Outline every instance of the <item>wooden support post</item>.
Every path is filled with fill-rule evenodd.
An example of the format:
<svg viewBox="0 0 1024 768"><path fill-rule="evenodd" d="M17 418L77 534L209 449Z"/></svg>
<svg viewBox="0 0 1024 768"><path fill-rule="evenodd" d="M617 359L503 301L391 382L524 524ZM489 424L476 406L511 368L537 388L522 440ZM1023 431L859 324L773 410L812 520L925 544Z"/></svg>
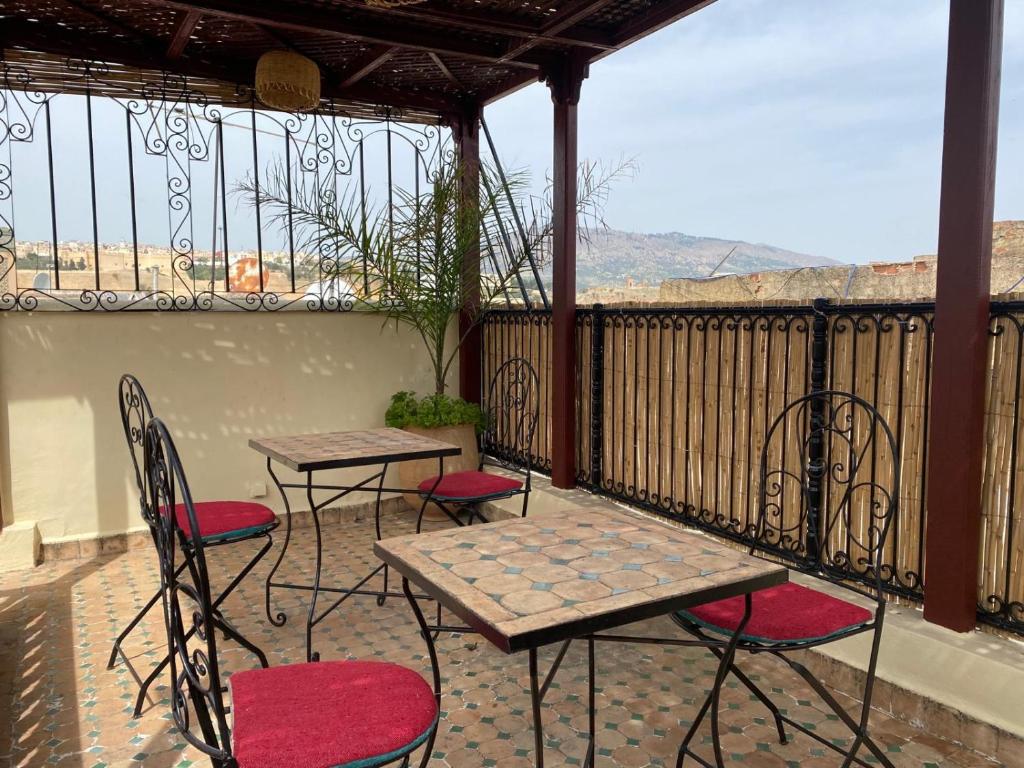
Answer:
<svg viewBox="0 0 1024 768"><path fill-rule="evenodd" d="M480 250L478 245L475 250L464 255L462 289L463 307L459 317L459 338L463 339L459 352L459 396L470 402L481 403L481 373L482 355L481 330L478 321L480 306ZM453 128L462 175L462 195L472 200L474 205L479 204L479 181L480 167L479 142L480 108L479 104L470 104L453 121Z"/></svg>
<svg viewBox="0 0 1024 768"><path fill-rule="evenodd" d="M573 488L576 483L576 407L577 385L575 340L577 215L577 110L582 82L587 75L587 64L571 53L544 72L550 89L554 106L553 166L552 319L552 369L550 373L551 411L552 425L551 434L552 484L560 488Z"/></svg>
<svg viewBox="0 0 1024 768"><path fill-rule="evenodd" d="M938 249L935 332L928 471L925 592L925 619L957 631L970 631L976 622L987 362L992 230L1004 0L950 0L950 14Z"/></svg>

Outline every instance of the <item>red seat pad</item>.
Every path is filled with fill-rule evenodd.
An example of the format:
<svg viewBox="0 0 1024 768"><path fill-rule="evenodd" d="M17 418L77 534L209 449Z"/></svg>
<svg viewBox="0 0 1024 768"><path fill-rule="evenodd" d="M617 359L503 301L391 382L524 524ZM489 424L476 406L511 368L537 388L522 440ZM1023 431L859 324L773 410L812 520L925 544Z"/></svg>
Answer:
<svg viewBox="0 0 1024 768"><path fill-rule="evenodd" d="M372 661L338 661L297 664L238 672L229 678L234 719L233 753L240 768L328 768L338 766L365 766L381 764L380 758L400 752L423 741L436 721L438 710L432 689L417 672L398 665Z"/></svg>
<svg viewBox="0 0 1024 768"><path fill-rule="evenodd" d="M207 501L194 504L195 512L200 534L203 539L220 538L232 534L245 532L267 526L275 522L275 515L267 506L258 503L241 501ZM175 510L178 526L191 539L191 526L184 504L177 504Z"/></svg>
<svg viewBox="0 0 1024 768"><path fill-rule="evenodd" d="M752 614L742 636L748 639L773 642L799 642L825 638L861 626L872 619L873 612L843 600L792 582L753 593ZM680 613L713 631L732 634L738 626L744 614L744 598L740 596L702 605Z"/></svg>
<svg viewBox="0 0 1024 768"><path fill-rule="evenodd" d="M431 493L436 498L473 499L504 494L521 489L524 485L521 481L480 471L470 470L444 475L435 490L434 485L437 481L437 475L420 483L418 489L425 493Z"/></svg>

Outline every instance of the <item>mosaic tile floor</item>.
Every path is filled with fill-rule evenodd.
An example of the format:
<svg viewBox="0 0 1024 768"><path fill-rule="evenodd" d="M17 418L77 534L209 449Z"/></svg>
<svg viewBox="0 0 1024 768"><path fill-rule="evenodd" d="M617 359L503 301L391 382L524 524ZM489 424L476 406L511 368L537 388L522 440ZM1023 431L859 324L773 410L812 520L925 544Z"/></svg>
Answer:
<svg viewBox="0 0 1024 768"><path fill-rule="evenodd" d="M105 670L111 640L157 584L153 554L145 550L87 560L57 562L26 573L0 575L0 765L105 767L140 764L157 768L210 764L186 744L169 722L165 686L153 691L150 704L140 719L131 718L136 686L132 668L144 674L163 652L163 630L156 611L126 643L131 664ZM673 766L675 750L716 669L711 656L696 649L609 645L598 647L598 766ZM526 656L506 656L476 636L447 636L438 641L444 681L443 717L431 765L439 768L514 767L533 765ZM326 658L380 658L408 664L427 673L423 646L405 601L390 600L380 609L371 597L354 601L319 625L316 646ZM758 768L796 768L840 765L838 757L801 736L788 746L777 745L763 709L743 691L731 685L724 697L724 746L730 765ZM268 558L225 605L225 612L265 650L273 665L304 660L300 594L281 592L278 605L291 615L284 628L274 628L262 613L262 581L271 566ZM549 695L545 713L549 765L578 765L585 744L579 736L586 724L584 654L572 649ZM880 714L873 722L874 733L900 768L998 766L987 759ZM785 710L829 739L844 740L847 733L796 678L768 660L746 658L743 663L753 678L763 680ZM370 569L372 536L369 522L324 527L329 568L343 584ZM298 530L283 576L299 579L310 561L312 530ZM224 584L229 568L240 564L255 545L245 544L218 549L213 581ZM254 665L252 656L225 643L221 659L229 671ZM637 624L631 631L654 634L674 634L673 625L664 619ZM406 533L410 522L403 516L388 520L391 533ZM542 654L542 670L553 657L553 650Z"/></svg>

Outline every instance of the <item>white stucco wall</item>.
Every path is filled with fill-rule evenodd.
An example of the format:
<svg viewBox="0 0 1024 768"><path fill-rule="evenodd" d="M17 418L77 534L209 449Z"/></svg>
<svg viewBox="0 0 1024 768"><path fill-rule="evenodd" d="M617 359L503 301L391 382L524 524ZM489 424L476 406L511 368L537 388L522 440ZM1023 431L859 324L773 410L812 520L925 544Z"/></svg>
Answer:
<svg viewBox="0 0 1024 768"><path fill-rule="evenodd" d="M5 313L0 319L0 486L4 523L35 521L45 542L141 529L133 481L117 408L117 380L123 371L139 376L157 413L171 426L196 498L249 498L251 484L268 481L262 458L246 446L251 436L379 427L392 392L403 388L427 393L432 387L428 361L417 336L392 324L383 328L381 316L355 312L340 315L309 313ZM272 486L265 501L277 510L282 507Z"/></svg>

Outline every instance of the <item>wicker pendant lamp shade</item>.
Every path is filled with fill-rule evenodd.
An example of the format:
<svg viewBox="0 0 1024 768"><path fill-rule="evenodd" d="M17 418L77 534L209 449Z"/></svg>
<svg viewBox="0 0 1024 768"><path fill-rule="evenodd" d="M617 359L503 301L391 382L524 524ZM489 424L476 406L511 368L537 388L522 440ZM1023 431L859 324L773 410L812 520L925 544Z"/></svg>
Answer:
<svg viewBox="0 0 1024 768"><path fill-rule="evenodd" d="M255 80L256 95L262 103L269 107L286 111L301 111L313 109L320 103L320 73L316 63L306 57L291 51L283 50L275 50L263 54L257 62Z"/></svg>

